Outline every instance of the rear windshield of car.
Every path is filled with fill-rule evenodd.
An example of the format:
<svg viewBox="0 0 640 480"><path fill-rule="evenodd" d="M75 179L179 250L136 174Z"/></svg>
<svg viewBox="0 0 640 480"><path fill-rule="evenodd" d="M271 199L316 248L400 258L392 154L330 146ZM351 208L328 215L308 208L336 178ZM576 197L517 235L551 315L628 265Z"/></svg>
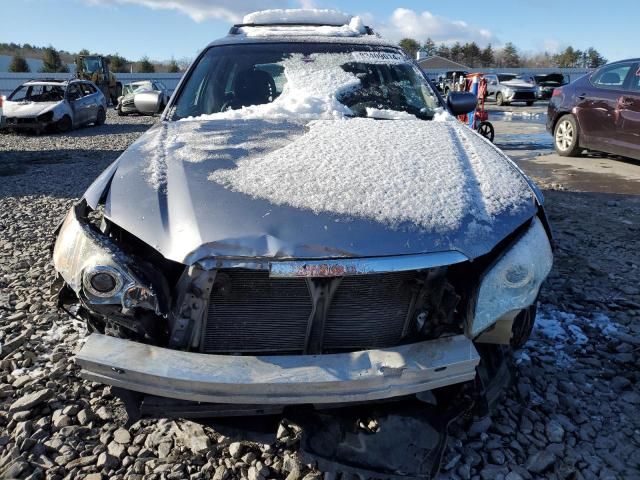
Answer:
<svg viewBox="0 0 640 480"><path fill-rule="evenodd" d="M63 100L65 91L63 87L56 85L22 85L15 90L9 97L8 100L18 102L22 101L31 102L57 102Z"/></svg>
<svg viewBox="0 0 640 480"><path fill-rule="evenodd" d="M244 113L279 118L285 116L311 118L341 115L367 117L382 111L384 118L394 119L394 111L402 115L407 114L424 119L431 119L441 106L436 95L417 66L401 51L393 48L358 45L305 43L301 42L235 45L210 47L191 71L175 102L172 119L211 115L224 117L226 113L240 119Z"/></svg>

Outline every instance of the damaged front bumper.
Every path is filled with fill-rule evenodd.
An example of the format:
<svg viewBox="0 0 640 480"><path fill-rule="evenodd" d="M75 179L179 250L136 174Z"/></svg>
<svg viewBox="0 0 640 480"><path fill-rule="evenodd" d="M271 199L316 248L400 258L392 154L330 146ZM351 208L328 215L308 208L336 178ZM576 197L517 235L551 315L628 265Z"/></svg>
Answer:
<svg viewBox="0 0 640 480"><path fill-rule="evenodd" d="M471 340L461 335L386 349L323 355L269 356L235 356L192 353L167 349L93 333L76 357L76 362L83 368L81 374L85 379L151 395L198 402L277 405L346 403L377 400L408 395L450 385L473 380L480 358Z"/></svg>

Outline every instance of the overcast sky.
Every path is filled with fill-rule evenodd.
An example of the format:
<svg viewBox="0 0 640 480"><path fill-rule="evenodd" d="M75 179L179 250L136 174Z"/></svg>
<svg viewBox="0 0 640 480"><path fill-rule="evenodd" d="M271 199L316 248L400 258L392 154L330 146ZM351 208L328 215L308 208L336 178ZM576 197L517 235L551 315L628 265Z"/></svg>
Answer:
<svg viewBox="0 0 640 480"><path fill-rule="evenodd" d="M1 10L0 41L52 46L74 52L83 48L102 53L118 53L134 60L146 55L156 60L192 57L209 42L226 34L231 23L240 21L245 13L266 8L296 8L301 6L337 9L362 16L370 26L383 34L396 40L409 35L423 42L428 36L438 42L475 41L484 47L490 41L495 47L510 41L525 52L544 51L554 53L570 44L582 50L592 45L611 61L640 55L637 38L640 15L640 0L593 1L589 0L487 0L476 2L467 0L453 1L431 0L362 0L346 1L324 0L3 0Z"/></svg>

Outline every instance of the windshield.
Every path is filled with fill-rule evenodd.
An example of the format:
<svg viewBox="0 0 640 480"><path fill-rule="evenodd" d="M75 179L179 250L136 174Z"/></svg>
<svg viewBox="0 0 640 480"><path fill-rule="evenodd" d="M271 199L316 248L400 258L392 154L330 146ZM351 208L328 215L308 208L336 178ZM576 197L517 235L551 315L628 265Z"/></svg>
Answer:
<svg viewBox="0 0 640 480"><path fill-rule="evenodd" d="M9 97L8 100L16 102L56 102L64 100L64 88L58 85L22 85L15 90Z"/></svg>
<svg viewBox="0 0 640 480"><path fill-rule="evenodd" d="M101 62L100 58L94 57L85 57L83 60L84 68L86 72L91 73L100 71L102 68Z"/></svg>
<svg viewBox="0 0 640 480"><path fill-rule="evenodd" d="M178 119L207 115L216 118L329 118L333 117L416 118L431 119L441 106L437 97L420 71L403 52L398 49L358 45L299 43L293 44L277 43L212 47L200 58L175 102L173 118Z"/></svg>
<svg viewBox="0 0 640 480"><path fill-rule="evenodd" d="M125 85L123 89L123 93L124 95L132 93L136 91L146 91L153 90L153 86L151 82L137 82L139 83Z"/></svg>
<svg viewBox="0 0 640 480"><path fill-rule="evenodd" d="M510 81L516 79L521 80L525 80L520 75L510 74L498 74L499 81L501 82Z"/></svg>

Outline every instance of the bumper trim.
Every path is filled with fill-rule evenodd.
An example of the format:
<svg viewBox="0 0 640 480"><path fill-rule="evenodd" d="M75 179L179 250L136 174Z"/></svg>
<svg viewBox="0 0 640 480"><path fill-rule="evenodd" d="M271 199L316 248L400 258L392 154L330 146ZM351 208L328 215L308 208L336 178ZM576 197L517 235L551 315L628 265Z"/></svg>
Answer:
<svg viewBox="0 0 640 480"><path fill-rule="evenodd" d="M342 403L376 400L406 395L472 380L480 358L471 341L462 335L428 341L382 350L371 350L340 354L280 356L236 356L203 354L178 351L92 333L76 357L76 362L82 367L81 376L85 379L152 395L200 402L276 405Z"/></svg>

